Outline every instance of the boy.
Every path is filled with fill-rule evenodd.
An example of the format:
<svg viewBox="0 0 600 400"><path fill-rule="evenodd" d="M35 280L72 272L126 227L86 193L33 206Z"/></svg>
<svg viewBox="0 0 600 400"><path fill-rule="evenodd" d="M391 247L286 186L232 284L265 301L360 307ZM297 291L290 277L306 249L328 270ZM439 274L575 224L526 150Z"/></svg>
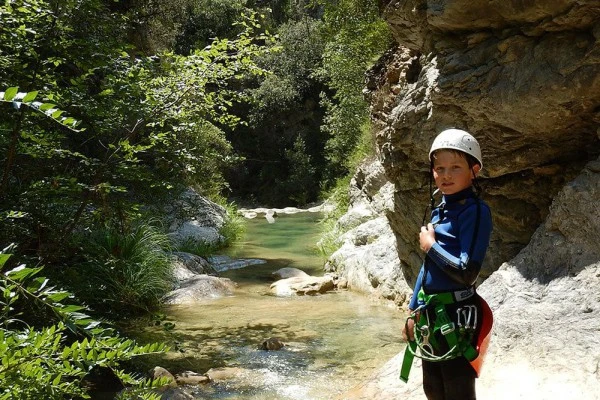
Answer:
<svg viewBox="0 0 600 400"><path fill-rule="evenodd" d="M492 228L492 220L489 208L478 196L480 190L475 180L483 165L479 143L470 133L458 129L449 129L440 133L433 142L429 154L433 178L436 186L442 194L442 203L431 212L431 222L421 228L419 236L420 246L426 256L417 279L409 308L410 314L402 334L409 342L413 354L423 359L423 387L428 400L475 400L475 380L481 360L474 364L485 349L480 349L482 329L483 309L488 305L476 294L473 286L480 271L489 242ZM407 380L408 374L403 363L402 379Z"/></svg>

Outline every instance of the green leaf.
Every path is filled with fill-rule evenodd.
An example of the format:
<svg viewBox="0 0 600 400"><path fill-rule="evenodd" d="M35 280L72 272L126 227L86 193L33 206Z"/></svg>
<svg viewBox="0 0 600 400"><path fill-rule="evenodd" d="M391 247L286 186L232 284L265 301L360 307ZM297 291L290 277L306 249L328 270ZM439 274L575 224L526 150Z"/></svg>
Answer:
<svg viewBox="0 0 600 400"><path fill-rule="evenodd" d="M3 266L6 262L11 256L11 254L0 254L0 268L4 267Z"/></svg>
<svg viewBox="0 0 600 400"><path fill-rule="evenodd" d="M23 103L28 103L34 101L38 94L38 91L34 91L32 92L28 92L22 100Z"/></svg>
<svg viewBox="0 0 600 400"><path fill-rule="evenodd" d="M68 292L56 292L48 295L47 299L50 301L54 302L58 302L57 303L66 298L70 296L70 293ZM79 311L80 309L81 308L74 310L72 311Z"/></svg>
<svg viewBox="0 0 600 400"><path fill-rule="evenodd" d="M27 278L36 274L41 271L42 267L36 268L28 268L23 265L19 265L19 266L7 272L6 275L12 279L17 281L21 281Z"/></svg>
<svg viewBox="0 0 600 400"><path fill-rule="evenodd" d="M56 107L56 105L51 103L44 103L39 106L40 111L46 111L51 109L55 107Z"/></svg>
<svg viewBox="0 0 600 400"><path fill-rule="evenodd" d="M4 101L12 101L15 96L17 95L18 91L18 87L9 87L4 93Z"/></svg>
<svg viewBox="0 0 600 400"><path fill-rule="evenodd" d="M56 110L51 113L51 117L57 119L65 112L61 110Z"/></svg>
<svg viewBox="0 0 600 400"><path fill-rule="evenodd" d="M61 355L61 358L67 360L69 356L71 353L71 348L67 346L65 346Z"/></svg>

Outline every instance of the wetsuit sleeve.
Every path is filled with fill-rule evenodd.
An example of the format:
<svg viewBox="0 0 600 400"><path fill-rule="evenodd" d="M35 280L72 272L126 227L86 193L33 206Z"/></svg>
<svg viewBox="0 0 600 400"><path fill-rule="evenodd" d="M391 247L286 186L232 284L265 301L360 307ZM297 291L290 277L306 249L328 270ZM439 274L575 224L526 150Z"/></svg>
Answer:
<svg viewBox="0 0 600 400"><path fill-rule="evenodd" d="M465 209L459 216L459 232L460 252L460 256L454 256L447 251L437 242L430 248L427 254L436 265L453 280L461 284L468 286L472 285L475 281L480 271L483 260L488 247L492 228L491 214L489 208L482 202L480 207L473 205ZM478 208L480 213L479 218L477 218Z"/></svg>
<svg viewBox="0 0 600 400"><path fill-rule="evenodd" d="M409 304L409 309L411 310L415 310L419 306L418 302L418 298L417 294L421 289L423 280L424 270L423 265L421 268L414 287L413 292L410 303Z"/></svg>

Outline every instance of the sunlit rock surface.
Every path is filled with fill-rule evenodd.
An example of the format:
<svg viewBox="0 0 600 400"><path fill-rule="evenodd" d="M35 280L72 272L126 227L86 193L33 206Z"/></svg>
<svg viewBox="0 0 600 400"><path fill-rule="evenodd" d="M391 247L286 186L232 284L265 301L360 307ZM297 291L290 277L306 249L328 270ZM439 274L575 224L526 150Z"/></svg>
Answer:
<svg viewBox="0 0 600 400"><path fill-rule="evenodd" d="M398 255L406 281L412 286L423 258L416 237L428 199L428 149L435 135L447 127L465 128L477 137L483 148L484 165L481 180L484 199L491 205L494 221L492 240L481 277L486 279L478 289L494 310L496 323L482 378L478 381L479 398L540 400L569 398L600 399L599 302L600 225L598 218L600 131L600 4L596 1L550 1L508 2L473 0L432 1L420 0L380 2L383 13L399 45L387 53L370 73L365 93L370 101L379 157L388 180L395 185L393 210L386 213L396 239ZM423 399L418 363L407 386L398 380L400 354L371 379L341 398L382 399Z"/></svg>
<svg viewBox="0 0 600 400"><path fill-rule="evenodd" d="M181 196L166 207L169 235L174 242L178 244L182 244L188 242L196 243L215 244L221 243L224 239L219 230L223 225L227 216L225 208L201 196L191 188L184 192Z"/></svg>

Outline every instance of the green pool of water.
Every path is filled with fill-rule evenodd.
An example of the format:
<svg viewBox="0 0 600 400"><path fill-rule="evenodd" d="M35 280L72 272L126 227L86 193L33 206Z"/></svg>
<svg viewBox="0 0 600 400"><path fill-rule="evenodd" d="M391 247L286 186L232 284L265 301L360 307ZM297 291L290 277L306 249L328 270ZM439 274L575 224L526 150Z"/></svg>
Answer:
<svg viewBox="0 0 600 400"><path fill-rule="evenodd" d="M169 320L175 323L175 329L170 332L154 331L155 337L175 345L175 349L167 354L162 361L163 366L175 373L187 370L203 373L212 368L224 368L236 372L229 379L189 389L197 399L333 399L362 381L402 349L401 332L403 317L397 310L369 301L366 297L347 291L339 291L317 296L299 296L280 298L270 294L269 287L272 282L272 272L283 267L295 267L313 275L323 275L323 261L314 251L319 232L318 214L308 213L280 216L273 225L260 217L248 221L245 239L226 254L233 257L265 259L267 263L229 271L222 274L239 284L234 296L204 301L195 305L171 306L165 310ZM281 351L265 351L259 349L262 342L269 337L279 337L286 345Z"/></svg>

